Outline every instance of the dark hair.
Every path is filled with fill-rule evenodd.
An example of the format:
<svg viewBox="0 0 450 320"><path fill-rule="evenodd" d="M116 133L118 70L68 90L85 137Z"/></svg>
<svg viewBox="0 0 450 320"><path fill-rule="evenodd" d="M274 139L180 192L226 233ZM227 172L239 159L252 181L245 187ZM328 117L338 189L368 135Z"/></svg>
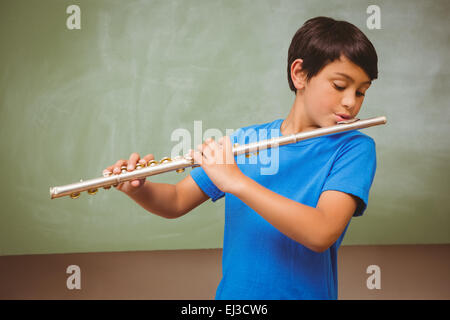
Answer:
<svg viewBox="0 0 450 320"><path fill-rule="evenodd" d="M378 75L377 61L378 61L375 48L362 31L352 24L345 21L337 21L328 17L317 17L308 20L303 25L295 34L292 39L288 52L288 67L287 65L289 87L292 91L296 92L296 89L291 80L291 65L295 60L300 58L303 60L302 69L307 72L307 81L321 71L323 67L344 55L344 56L363 69L371 80L376 79Z"/></svg>

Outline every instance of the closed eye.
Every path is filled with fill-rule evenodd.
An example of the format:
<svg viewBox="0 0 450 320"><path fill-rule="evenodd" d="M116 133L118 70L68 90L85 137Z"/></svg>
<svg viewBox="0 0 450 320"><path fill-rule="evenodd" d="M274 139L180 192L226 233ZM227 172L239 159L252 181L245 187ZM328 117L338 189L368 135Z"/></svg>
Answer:
<svg viewBox="0 0 450 320"><path fill-rule="evenodd" d="M347 88L339 86L333 83L333 85L335 88L336 89L339 91L343 91ZM359 91L357 91L356 94L356 96L361 97L361 96L365 96L365 94Z"/></svg>

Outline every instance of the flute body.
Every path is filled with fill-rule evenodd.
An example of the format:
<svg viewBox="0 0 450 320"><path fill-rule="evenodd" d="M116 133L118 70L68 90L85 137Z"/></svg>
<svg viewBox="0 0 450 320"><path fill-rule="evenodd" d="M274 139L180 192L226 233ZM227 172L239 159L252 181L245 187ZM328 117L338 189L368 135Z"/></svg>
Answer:
<svg viewBox="0 0 450 320"><path fill-rule="evenodd" d="M168 158L164 158L159 162L153 160L149 161L147 167L143 167L137 166L135 171L130 172L126 171L126 167L122 167L122 173L117 175L111 174L111 175L79 182L61 186L50 187L50 193L51 199L67 196L77 199L82 191L86 191L90 194L95 194L100 187L108 189L112 186L116 186L122 182L134 180L172 171L183 172L186 167L198 167L199 165L194 163L192 156L179 156L173 159ZM232 150L234 155L238 155L281 146L316 137L347 131L354 130L385 124L387 120L385 116L382 116L363 120L355 119L340 122L336 125L290 135L278 137L242 145L235 145Z"/></svg>

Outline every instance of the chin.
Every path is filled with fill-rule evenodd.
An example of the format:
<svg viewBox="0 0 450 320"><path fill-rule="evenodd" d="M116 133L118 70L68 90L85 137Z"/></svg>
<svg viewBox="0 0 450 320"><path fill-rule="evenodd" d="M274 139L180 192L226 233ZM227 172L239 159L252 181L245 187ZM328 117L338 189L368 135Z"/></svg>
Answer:
<svg viewBox="0 0 450 320"><path fill-rule="evenodd" d="M334 126L338 124L338 121L335 119L332 120L328 122L330 123L326 126L330 127L328 126Z"/></svg>

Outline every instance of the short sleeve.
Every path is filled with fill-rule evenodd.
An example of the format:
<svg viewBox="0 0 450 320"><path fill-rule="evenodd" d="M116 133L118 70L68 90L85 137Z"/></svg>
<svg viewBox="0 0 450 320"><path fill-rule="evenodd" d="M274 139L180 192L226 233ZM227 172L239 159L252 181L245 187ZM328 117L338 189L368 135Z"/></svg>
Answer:
<svg viewBox="0 0 450 320"><path fill-rule="evenodd" d="M193 179L197 184L212 200L214 202L221 198L226 194L219 189L218 189L210 179L205 172L202 167L198 167L191 170L190 174Z"/></svg>
<svg viewBox="0 0 450 320"><path fill-rule="evenodd" d="M210 179L202 167L198 167L191 170L190 174L193 179L197 184L212 200L214 202L218 200L226 194L215 186L215 185ZM230 139L233 145L237 140L237 135L241 133L242 129L238 129L230 135Z"/></svg>
<svg viewBox="0 0 450 320"><path fill-rule="evenodd" d="M377 164L376 161L376 148L374 140L371 137L364 135L353 136L340 151L335 160L321 192L328 190L334 190L339 191L353 195L360 199L356 210L353 216L361 216L367 207L369 195L369 191L374 179Z"/></svg>

